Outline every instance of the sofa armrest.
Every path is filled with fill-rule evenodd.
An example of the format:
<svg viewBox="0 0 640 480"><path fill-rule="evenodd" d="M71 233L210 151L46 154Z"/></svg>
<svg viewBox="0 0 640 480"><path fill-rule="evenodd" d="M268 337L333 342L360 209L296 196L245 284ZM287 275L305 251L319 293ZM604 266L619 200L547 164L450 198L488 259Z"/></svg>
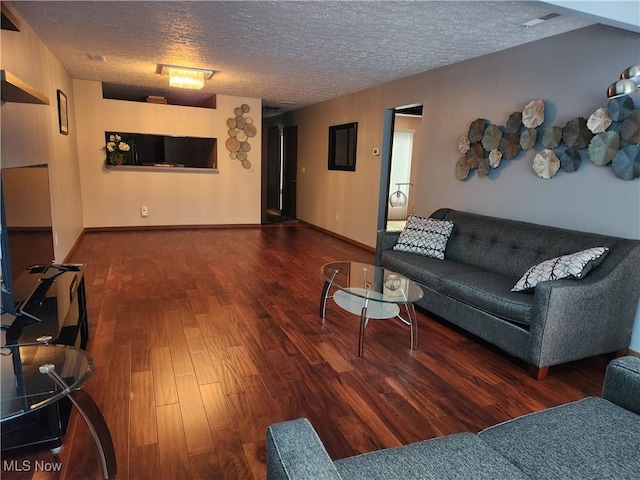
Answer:
<svg viewBox="0 0 640 480"><path fill-rule="evenodd" d="M377 238L375 256L375 265L380 266L381 255L384 250L391 250L398 240L400 233L399 231L393 231L379 230L377 233Z"/></svg>
<svg viewBox="0 0 640 480"><path fill-rule="evenodd" d="M617 405L640 415L640 358L630 356L626 356L614 360L608 365L605 376L602 396Z"/></svg>
<svg viewBox="0 0 640 480"><path fill-rule="evenodd" d="M628 347L640 294L640 278L638 266L640 265L640 247L635 247L629 250L623 261L619 262L604 275L590 275L581 280L571 280L567 279L542 282L536 286L530 331L531 338L527 355L527 362L538 367L549 366L620 350Z"/></svg>
<svg viewBox="0 0 640 480"><path fill-rule="evenodd" d="M267 468L266 480L342 480L317 434L310 423L305 417L296 420L279 423L269 426L267 430L266 444Z"/></svg>

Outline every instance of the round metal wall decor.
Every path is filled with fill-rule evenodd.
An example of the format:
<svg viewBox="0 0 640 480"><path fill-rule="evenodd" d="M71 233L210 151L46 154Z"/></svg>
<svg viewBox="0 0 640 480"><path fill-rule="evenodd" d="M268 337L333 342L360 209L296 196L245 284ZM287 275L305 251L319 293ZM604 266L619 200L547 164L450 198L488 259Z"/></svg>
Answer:
<svg viewBox="0 0 640 480"><path fill-rule="evenodd" d="M468 164L471 169L475 169L483 158L484 152L481 144L477 143L473 143L470 148L465 155Z"/></svg>
<svg viewBox="0 0 640 480"><path fill-rule="evenodd" d="M545 149L538 153L534 158L532 168L537 175L541 178L546 179L552 178L556 174L560 167L560 161L553 150Z"/></svg>
<svg viewBox="0 0 640 480"><path fill-rule="evenodd" d="M633 112L634 108L634 103L631 97L627 96L612 98L608 101L607 109L609 117L614 121L622 121L626 118Z"/></svg>
<svg viewBox="0 0 640 480"><path fill-rule="evenodd" d="M457 162L455 168L455 174L457 179L461 181L466 179L470 172L470 168L466 157L462 156Z"/></svg>
<svg viewBox="0 0 640 480"><path fill-rule="evenodd" d="M611 167L618 178L629 180L640 178L640 108L635 107L633 99L629 95L609 99L606 107L597 108L588 118L578 117L571 119L563 126L548 126L538 134L537 127L543 125L545 113L545 100L531 100L521 112L514 112L509 115L505 126L492 125L489 119L478 118L469 125L467 135L460 136L457 146L459 152L464 155L456 164L456 178L463 180L468 178L470 171L476 169L479 177L487 176L491 168L499 168L502 158L511 160L519 156L520 152L535 149L540 145L543 149L534 156L532 168L540 178L551 178L561 169L567 172L576 172L587 158L596 165Z"/></svg>
<svg viewBox="0 0 640 480"><path fill-rule="evenodd" d="M603 132L611 125L612 121L610 117L606 108L598 108L589 118L587 121L587 126L591 132L595 134Z"/></svg>
<svg viewBox="0 0 640 480"><path fill-rule="evenodd" d="M569 121L564 127L562 137L563 141L568 147L572 147L580 149L588 146L594 134L588 129L586 120L582 117L578 117Z"/></svg>
<svg viewBox="0 0 640 480"><path fill-rule="evenodd" d="M234 117L227 119L226 123L229 128L228 133L229 138L226 141L225 146L230 152L230 158L239 160L245 169L251 169L251 163L248 159L248 153L251 148L247 138L253 137L257 134L257 130L253 123L253 119L244 115L250 111L250 107L247 103L234 108Z"/></svg>
<svg viewBox="0 0 640 480"><path fill-rule="evenodd" d="M510 115L506 124L506 128L509 133L517 133L522 126L522 112L515 112Z"/></svg>
<svg viewBox="0 0 640 480"><path fill-rule="evenodd" d="M590 161L596 165L603 166L610 163L618 152L620 147L620 137L617 131L605 131L594 136L589 145L588 151Z"/></svg>
<svg viewBox="0 0 640 480"><path fill-rule="evenodd" d="M488 173L491 167L490 166L490 162L488 158L482 158L479 163L477 167L477 173L479 177L485 177Z"/></svg>
<svg viewBox="0 0 640 480"><path fill-rule="evenodd" d="M489 125L491 126L486 127L482 140L482 144L485 150L488 152L498 147L499 144L502 137L502 132L498 126L494 125Z"/></svg>
<svg viewBox="0 0 640 480"><path fill-rule="evenodd" d="M495 149L490 152L489 156L489 160L491 168L497 168L500 164L502 157L502 153L497 149Z"/></svg>
<svg viewBox="0 0 640 480"><path fill-rule="evenodd" d="M508 159L512 159L516 157L521 150L520 139L516 133L509 133L503 136L501 140L498 148L502 153L504 158Z"/></svg>
<svg viewBox="0 0 640 480"><path fill-rule="evenodd" d="M544 148L550 149L554 148L558 146L562 140L562 128L557 126L553 126L547 129L543 134L541 142Z"/></svg>
<svg viewBox="0 0 640 480"><path fill-rule="evenodd" d="M574 148L568 148L559 156L560 164L562 170L570 173L577 171L582 161L581 156L579 151Z"/></svg>
<svg viewBox="0 0 640 480"><path fill-rule="evenodd" d="M632 180L640 177L640 145L628 145L620 150L615 156L611 164L614 173L620 178L624 180Z"/></svg>
<svg viewBox="0 0 640 480"><path fill-rule="evenodd" d="M621 136L624 141L633 144L640 144L640 109L636 109L623 121L622 126Z"/></svg>
<svg viewBox="0 0 640 480"><path fill-rule="evenodd" d="M458 149L459 153L464 155L468 151L470 147L470 143L468 137L466 135L459 138L458 143Z"/></svg>
<svg viewBox="0 0 640 480"><path fill-rule="evenodd" d="M483 138L484 132L486 128L487 122L485 119L477 119L471 123L469 129L468 138L471 144L480 142Z"/></svg>
<svg viewBox="0 0 640 480"><path fill-rule="evenodd" d="M527 150L531 148L535 145L537 138L537 130L534 128L528 128L521 134L520 141L520 145L523 150Z"/></svg>
<svg viewBox="0 0 640 480"><path fill-rule="evenodd" d="M530 128L536 128L544 122L544 100L533 100L526 105L523 111L522 116L522 122L525 127Z"/></svg>

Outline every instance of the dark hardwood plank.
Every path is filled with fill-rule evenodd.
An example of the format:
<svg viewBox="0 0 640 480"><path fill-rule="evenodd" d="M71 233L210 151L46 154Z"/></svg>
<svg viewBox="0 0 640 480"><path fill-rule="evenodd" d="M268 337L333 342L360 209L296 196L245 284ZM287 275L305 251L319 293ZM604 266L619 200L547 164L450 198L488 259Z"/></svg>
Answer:
<svg viewBox="0 0 640 480"><path fill-rule="evenodd" d="M206 452L214 449L206 414L199 388L194 374L188 376L176 377L176 381L181 413L188 454L192 455Z"/></svg>
<svg viewBox="0 0 640 480"><path fill-rule="evenodd" d="M153 378L152 374L149 370L148 372L136 372L132 374L131 383L131 427L130 431L132 448L135 446L144 446L153 444L157 444L157 434L155 408L153 392Z"/></svg>
<svg viewBox="0 0 640 480"><path fill-rule="evenodd" d="M222 475L213 478L218 478L222 480L251 479L252 477L247 459L236 431L230 428L212 430L212 433L220 466L222 471Z"/></svg>
<svg viewBox="0 0 640 480"><path fill-rule="evenodd" d="M553 367L544 381L536 381L528 375L525 364L426 312L418 310L419 349L411 352L407 327L394 321L372 321L366 331L364 358L357 357L358 317L342 310L329 299L324 325L318 315L318 303L324 281L319 273L324 262L348 259L371 264L373 253L303 225L287 228L204 229L86 232L70 260L87 264L86 277L90 331L89 349L97 367L85 386L107 418L118 456L118 480L160 478L264 479L264 433L270 423L303 417L309 418L334 459L464 430L477 431L500 421L591 395L600 395L607 358L598 357ZM84 422L74 414L58 460L63 463L60 473L1 472L2 479L101 479L101 472L95 446ZM2 452L2 460L53 459L49 450L34 448Z"/></svg>
<svg viewBox="0 0 640 480"><path fill-rule="evenodd" d="M173 370L170 350L168 346L155 348L151 350L153 378L156 406L159 406L177 403L178 399Z"/></svg>
<svg viewBox="0 0 640 480"><path fill-rule="evenodd" d="M229 427L233 425L233 421L230 414L223 391L219 383L208 383L210 384L200 385L199 387L208 422L209 428L213 430L218 428Z"/></svg>
<svg viewBox="0 0 640 480"><path fill-rule="evenodd" d="M191 475L183 424L179 405L176 403L168 405L156 407L158 436L158 443L160 474L159 478L174 479L178 480L185 479L190 479Z"/></svg>

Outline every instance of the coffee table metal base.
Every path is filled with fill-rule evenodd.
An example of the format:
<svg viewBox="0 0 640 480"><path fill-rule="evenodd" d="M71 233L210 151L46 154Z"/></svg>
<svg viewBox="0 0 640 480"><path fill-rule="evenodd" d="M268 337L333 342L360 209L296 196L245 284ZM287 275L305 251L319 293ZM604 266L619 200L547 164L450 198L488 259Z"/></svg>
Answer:
<svg viewBox="0 0 640 480"><path fill-rule="evenodd" d="M326 302L328 298L333 298L337 305L349 312L356 315L360 315L360 322L358 348L358 356L363 357L364 333L370 319L388 319L397 318L410 327L410 348L416 351L418 342L417 319L413 303L392 303L382 302L356 295L349 294L346 290L336 290L332 297L329 296L329 291L332 283L327 281L324 286L320 304L320 315L324 324L326 313ZM403 318L400 314L400 305L404 306L407 318ZM365 294L365 289L352 289L353 291L357 290L360 295Z"/></svg>

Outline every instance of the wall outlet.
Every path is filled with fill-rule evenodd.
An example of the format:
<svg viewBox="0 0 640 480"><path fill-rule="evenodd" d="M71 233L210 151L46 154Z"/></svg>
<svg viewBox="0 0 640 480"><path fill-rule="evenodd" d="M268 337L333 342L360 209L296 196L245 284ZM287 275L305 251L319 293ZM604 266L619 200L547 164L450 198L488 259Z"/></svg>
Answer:
<svg viewBox="0 0 640 480"><path fill-rule="evenodd" d="M336 221L339 221L340 219L340 215L338 211L335 216Z"/></svg>
<svg viewBox="0 0 640 480"><path fill-rule="evenodd" d="M55 246L58 246L59 241L58 237L58 233L56 231L55 236Z"/></svg>
<svg viewBox="0 0 640 480"><path fill-rule="evenodd" d="M140 210L141 217L148 217L148 207L146 206L142 206L141 205Z"/></svg>

